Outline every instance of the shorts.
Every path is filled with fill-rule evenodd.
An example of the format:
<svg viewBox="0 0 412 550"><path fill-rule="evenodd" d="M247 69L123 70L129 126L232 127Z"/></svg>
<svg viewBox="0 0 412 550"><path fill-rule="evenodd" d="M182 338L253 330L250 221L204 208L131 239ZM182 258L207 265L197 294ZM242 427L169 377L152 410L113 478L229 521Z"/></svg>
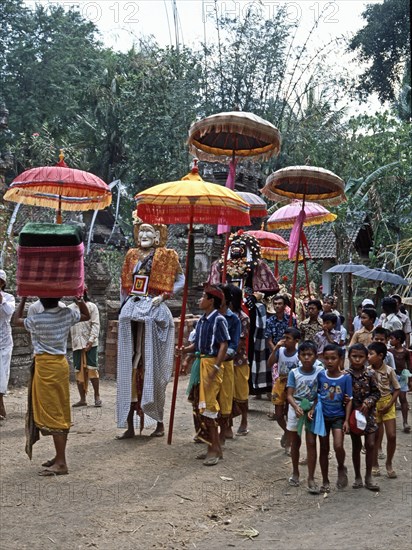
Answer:
<svg viewBox="0 0 412 550"><path fill-rule="evenodd" d="M328 436L330 434L330 430L338 429L342 430L343 429L344 417L324 417L325 428Z"/></svg>
<svg viewBox="0 0 412 550"><path fill-rule="evenodd" d="M400 385L400 391L403 392L408 392L409 390L408 383L407 381L402 384L401 382L401 378L403 378L399 375L397 375L397 378ZM404 378L403 381L405 380Z"/></svg>
<svg viewBox="0 0 412 550"><path fill-rule="evenodd" d="M298 419L296 415L296 413L293 407L289 405L287 416L287 430L293 432L297 432Z"/></svg>
<svg viewBox="0 0 412 550"><path fill-rule="evenodd" d="M287 390L286 386L287 382L287 378L282 378L278 377L275 382L272 389L272 404L276 406L284 406L287 402Z"/></svg>
<svg viewBox="0 0 412 550"><path fill-rule="evenodd" d="M386 395L388 396L381 397L378 401L376 405L376 421L378 424L389 420L396 419L396 412L395 403L393 403L389 411L382 415L380 411L391 401L392 395Z"/></svg>
<svg viewBox="0 0 412 550"><path fill-rule="evenodd" d="M90 350L86 352L86 358L87 366L88 370L98 370L98 346L93 346ZM79 349L73 351L73 363L75 371L80 371L81 365L81 357L83 350ZM90 378L90 372L89 375Z"/></svg>

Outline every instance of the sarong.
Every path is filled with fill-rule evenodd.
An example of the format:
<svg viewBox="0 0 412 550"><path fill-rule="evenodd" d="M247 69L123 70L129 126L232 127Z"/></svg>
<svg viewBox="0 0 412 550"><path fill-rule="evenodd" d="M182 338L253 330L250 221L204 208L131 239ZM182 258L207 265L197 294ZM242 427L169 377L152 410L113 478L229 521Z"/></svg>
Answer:
<svg viewBox="0 0 412 550"><path fill-rule="evenodd" d="M231 361L226 361L222 364L223 368L223 378L220 390L217 398L219 403L221 417L222 416L226 417L231 415L232 409L233 400L234 392L234 371L233 360L229 360Z"/></svg>
<svg viewBox="0 0 412 550"><path fill-rule="evenodd" d="M69 366L66 357L62 355L52 355L46 354L35 355L35 363L34 374L32 382L32 406L35 425L38 427L43 435L52 435L64 433L68 433L71 425L71 416L69 386Z"/></svg>
<svg viewBox="0 0 412 550"><path fill-rule="evenodd" d="M13 344L4 348L0 349L0 394L6 394L10 375L10 368L13 346Z"/></svg>
<svg viewBox="0 0 412 550"><path fill-rule="evenodd" d="M224 368L223 364L218 372L214 367L216 357L210 358L201 358L200 371L199 403L199 408L200 414L209 418L217 418L220 407L217 398L222 385ZM212 373L216 373L213 380L210 380L209 375Z"/></svg>
<svg viewBox="0 0 412 550"><path fill-rule="evenodd" d="M250 366L246 363L246 364L234 367L234 394L233 398L235 402L242 403L248 403L249 387Z"/></svg>

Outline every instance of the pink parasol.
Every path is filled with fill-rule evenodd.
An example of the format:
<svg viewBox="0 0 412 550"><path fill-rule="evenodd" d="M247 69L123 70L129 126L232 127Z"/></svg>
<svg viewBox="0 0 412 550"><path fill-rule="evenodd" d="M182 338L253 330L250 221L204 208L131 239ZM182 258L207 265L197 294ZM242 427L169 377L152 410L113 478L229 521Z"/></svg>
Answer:
<svg viewBox="0 0 412 550"><path fill-rule="evenodd" d="M298 200L294 200L289 204L284 206L276 210L270 217L267 222L268 229L285 229L293 227L294 224L303 207L302 201ZM319 204L311 202L305 202L304 208L305 216L304 226L309 226L319 224L326 222L334 221L337 217L336 215L328 211L326 208Z"/></svg>

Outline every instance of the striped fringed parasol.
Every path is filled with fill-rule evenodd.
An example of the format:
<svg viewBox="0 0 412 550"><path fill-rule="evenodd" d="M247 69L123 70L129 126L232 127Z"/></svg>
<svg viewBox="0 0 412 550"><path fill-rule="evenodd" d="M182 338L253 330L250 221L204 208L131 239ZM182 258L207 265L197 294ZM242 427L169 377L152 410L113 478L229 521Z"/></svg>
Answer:
<svg viewBox="0 0 412 550"><path fill-rule="evenodd" d="M109 186L97 176L88 172L68 167L64 161L64 156L61 150L59 161L56 166L33 168L25 171L14 179L4 196L4 200L35 206L56 208L58 223L61 223L61 210L74 211L99 210L105 208L111 204L112 196Z"/></svg>
<svg viewBox="0 0 412 550"><path fill-rule="evenodd" d="M344 181L338 176L332 172L323 168L308 166L291 166L276 171L267 177L266 183L261 192L269 199L275 201L285 201L285 199L301 199L331 204L339 204L346 199L344 191L345 185Z"/></svg>
<svg viewBox="0 0 412 550"><path fill-rule="evenodd" d="M280 208L273 213L267 221L267 226L269 230L282 229L287 229L292 228L303 206L302 201L294 200L291 203ZM304 209L306 215L305 217L304 226L310 226L334 221L337 217L336 215L330 212L320 204L309 202L305 202Z"/></svg>
<svg viewBox="0 0 412 550"><path fill-rule="evenodd" d="M235 191L237 195L238 195L249 204L250 210L250 217L253 218L263 217L267 216L267 205L265 201L260 197L253 193L247 192Z"/></svg>
<svg viewBox="0 0 412 550"><path fill-rule="evenodd" d="M252 157L264 160L278 153L280 149L281 139L279 130L271 123L252 113L237 111L214 114L194 123L189 130L188 142L190 153L202 160L212 162L218 162L217 157Z"/></svg>

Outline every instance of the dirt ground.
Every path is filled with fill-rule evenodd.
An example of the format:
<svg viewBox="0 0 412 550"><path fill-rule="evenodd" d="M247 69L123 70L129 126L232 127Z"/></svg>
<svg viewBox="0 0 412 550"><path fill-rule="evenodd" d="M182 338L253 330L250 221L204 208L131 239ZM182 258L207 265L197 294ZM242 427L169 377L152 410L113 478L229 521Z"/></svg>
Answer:
<svg viewBox="0 0 412 550"><path fill-rule="evenodd" d="M332 490L328 497L308 495L304 487L290 488L287 482L291 469L290 460L280 447L280 431L276 424L267 419L270 402L250 398L250 434L227 442L223 461L209 469L194 457L203 447L192 442L193 433L191 411L185 396L187 376L180 379L173 443L167 446L166 438L149 438L150 429L131 440L117 441L113 438L120 433L115 424L115 382L101 381L103 408L74 409L74 424L69 437L68 450L69 475L52 478L39 478L40 463L53 456L51 439L43 437L35 446L31 463L24 452L24 415L26 407L26 389L11 389L5 400L9 418L0 424L1 506L0 549L179 549L183 548L220 549L235 547L241 549L329 549L354 547L364 549L407 549L411 543L412 484L411 479L412 439L398 428L398 445L394 464L399 479L380 478L381 491L376 494L365 489L352 490L353 474L350 457L350 438L345 439L350 486L342 491ZM336 482L336 465L334 457L330 462L332 483ZM72 403L77 399L77 389L71 384ZM301 478L307 473L302 465ZM171 384L167 397L170 404Z"/></svg>

